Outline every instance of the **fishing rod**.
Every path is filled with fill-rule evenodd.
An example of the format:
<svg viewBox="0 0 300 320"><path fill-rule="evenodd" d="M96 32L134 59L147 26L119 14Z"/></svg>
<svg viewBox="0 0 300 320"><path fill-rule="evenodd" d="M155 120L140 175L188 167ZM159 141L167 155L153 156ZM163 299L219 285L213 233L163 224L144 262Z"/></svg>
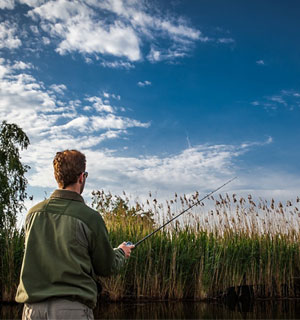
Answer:
<svg viewBox="0 0 300 320"><path fill-rule="evenodd" d="M201 199L196 202L192 205L187 208L177 215L165 223L157 229L147 235L136 243L134 244L131 242L129 241L126 243L129 247L129 245L133 245L135 246L135 248L147 239L156 233L177 218L192 208L200 203L205 199L212 195L212 194L216 192L222 188L226 185L230 183L238 177L234 177L216 189L212 191Z"/></svg>

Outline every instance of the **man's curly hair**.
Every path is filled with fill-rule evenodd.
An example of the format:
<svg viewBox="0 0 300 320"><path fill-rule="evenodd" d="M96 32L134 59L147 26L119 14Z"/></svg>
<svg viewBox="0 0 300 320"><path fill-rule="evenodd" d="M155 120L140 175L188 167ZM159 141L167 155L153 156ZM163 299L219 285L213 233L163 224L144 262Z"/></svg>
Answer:
<svg viewBox="0 0 300 320"><path fill-rule="evenodd" d="M76 150L65 150L61 152L57 152L55 157L53 161L54 173L55 178L58 184L59 188L65 189L69 185L76 183L79 175L85 171L86 165L86 159L85 155L80 152Z"/></svg>

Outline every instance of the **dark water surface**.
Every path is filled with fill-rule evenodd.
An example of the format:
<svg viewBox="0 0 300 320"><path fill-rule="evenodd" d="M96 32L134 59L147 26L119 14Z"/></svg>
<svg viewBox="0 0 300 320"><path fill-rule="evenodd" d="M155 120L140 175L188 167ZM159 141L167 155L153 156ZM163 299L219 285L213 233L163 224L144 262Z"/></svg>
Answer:
<svg viewBox="0 0 300 320"><path fill-rule="evenodd" d="M249 303L230 305L219 303L187 302L133 302L127 303L123 302L113 303L104 303L99 305L94 311L95 319L300 319L300 300L292 300L285 300L257 301L254 303ZM12 305L2 304L0 307L0 319L20 319L22 314L22 305Z"/></svg>

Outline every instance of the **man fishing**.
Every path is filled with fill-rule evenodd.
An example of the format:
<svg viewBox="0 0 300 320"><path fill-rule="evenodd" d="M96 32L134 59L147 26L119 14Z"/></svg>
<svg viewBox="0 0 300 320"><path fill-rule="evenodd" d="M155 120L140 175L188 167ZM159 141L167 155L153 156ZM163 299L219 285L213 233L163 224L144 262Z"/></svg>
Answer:
<svg viewBox="0 0 300 320"><path fill-rule="evenodd" d="M81 195L84 189L87 176L85 155L76 150L66 150L57 153L53 161L54 173L59 189L55 190L49 198L39 203L29 210L25 223L25 249L19 284L16 296L16 301L24 304L22 319L93 319L93 310L97 301L97 289L96 276L108 276L119 271L124 264L126 258L129 258L134 245L129 245L124 242L117 248L113 249L109 241L106 226L100 214L86 205Z"/></svg>

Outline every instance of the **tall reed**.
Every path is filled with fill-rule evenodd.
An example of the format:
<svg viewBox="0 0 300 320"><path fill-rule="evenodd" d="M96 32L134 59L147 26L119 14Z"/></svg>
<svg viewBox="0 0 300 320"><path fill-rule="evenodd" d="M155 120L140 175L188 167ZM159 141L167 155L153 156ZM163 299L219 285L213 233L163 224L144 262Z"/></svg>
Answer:
<svg viewBox="0 0 300 320"><path fill-rule="evenodd" d="M0 231L0 291L1 301L7 302L14 301L16 291L19 280L20 271L21 267L24 247L24 234L23 230L19 230L15 227L1 229Z"/></svg>
<svg viewBox="0 0 300 320"><path fill-rule="evenodd" d="M105 293L113 299L128 297L143 299L192 299L197 300L217 297L230 287L251 286L254 297L293 297L300 295L294 281L299 276L300 264L299 219L297 206L299 197L293 206L289 201L285 206L280 202L276 204L273 199L269 204L261 199L256 204L251 196L247 199L220 195L216 198L211 197L208 206L213 209L206 210L203 203L187 217L173 223L164 230L157 233L147 240L134 251L121 275L108 279L101 279ZM197 202L198 195L176 197L165 204L159 204L156 199L149 201L147 206L136 203L130 206L130 198L118 197L99 191L94 193L94 204L105 219L111 238L112 243L117 244L125 240L138 241L157 227L157 221L161 223L183 208Z"/></svg>

